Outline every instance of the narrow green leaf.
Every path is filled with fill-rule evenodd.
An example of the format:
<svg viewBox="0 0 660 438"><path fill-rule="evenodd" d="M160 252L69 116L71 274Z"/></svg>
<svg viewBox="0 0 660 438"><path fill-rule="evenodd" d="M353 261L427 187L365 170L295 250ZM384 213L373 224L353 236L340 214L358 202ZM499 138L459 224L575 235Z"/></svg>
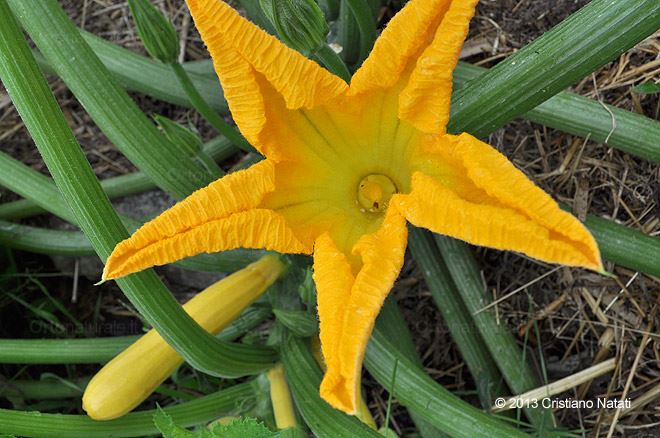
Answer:
<svg viewBox="0 0 660 438"><path fill-rule="evenodd" d="M338 31L337 34L337 42L342 49L339 55L346 64L353 65L358 62L360 54L360 31L358 27L357 22L348 4L347 0L340 0L339 16L337 22Z"/></svg>
<svg viewBox="0 0 660 438"><path fill-rule="evenodd" d="M339 14L340 0L319 0L319 5L325 14L328 21L334 21Z"/></svg>
<svg viewBox="0 0 660 438"><path fill-rule="evenodd" d="M369 3L363 0L344 0L356 21L360 36L360 55L358 61L359 63L368 57L369 54L377 37L376 23Z"/></svg>
<svg viewBox="0 0 660 438"><path fill-rule="evenodd" d="M632 88L632 91L639 94L654 94L660 92L660 83L649 82L645 82L636 86Z"/></svg>

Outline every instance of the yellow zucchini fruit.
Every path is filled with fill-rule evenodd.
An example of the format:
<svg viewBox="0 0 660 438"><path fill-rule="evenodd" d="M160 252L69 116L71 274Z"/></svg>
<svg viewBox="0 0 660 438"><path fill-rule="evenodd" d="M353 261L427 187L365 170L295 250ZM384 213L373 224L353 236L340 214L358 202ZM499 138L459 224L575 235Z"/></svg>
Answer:
<svg viewBox="0 0 660 438"><path fill-rule="evenodd" d="M270 393L274 416L277 428L281 430L293 427L297 425L291 394L287 383L285 377L284 369L282 364L278 364L267 372L267 377L270 384Z"/></svg>
<svg viewBox="0 0 660 438"><path fill-rule="evenodd" d="M183 363L183 359L153 328L108 363L92 378L83 395L83 408L93 420L109 420L122 416L136 407L144 400ZM208 287L183 305L184 310L207 331L217 334L241 314L243 310L256 300L280 275L285 269L284 264L276 257L268 255Z"/></svg>

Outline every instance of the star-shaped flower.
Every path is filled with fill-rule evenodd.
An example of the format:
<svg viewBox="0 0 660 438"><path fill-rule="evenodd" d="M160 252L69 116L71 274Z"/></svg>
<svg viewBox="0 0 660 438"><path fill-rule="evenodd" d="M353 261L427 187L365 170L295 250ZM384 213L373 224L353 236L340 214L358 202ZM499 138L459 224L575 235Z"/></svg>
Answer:
<svg viewBox="0 0 660 438"><path fill-rule="evenodd" d="M402 268L407 240L407 222L478 245L520 252L541 260L603 271L599 251L593 237L579 221L567 213L496 150L468 134L450 135L444 131L449 118L452 76L478 0L411 0L389 23L366 60L348 84L259 29L221 0L187 0L196 24L210 52L232 114L241 132L267 159L246 170L235 172L196 192L138 230L133 236L117 246L106 264L104 279L111 279L196 254L241 248L263 248L284 253L313 254L322 350L328 367L321 386L321 396L335 407L351 414L356 410L363 356L377 313Z"/></svg>

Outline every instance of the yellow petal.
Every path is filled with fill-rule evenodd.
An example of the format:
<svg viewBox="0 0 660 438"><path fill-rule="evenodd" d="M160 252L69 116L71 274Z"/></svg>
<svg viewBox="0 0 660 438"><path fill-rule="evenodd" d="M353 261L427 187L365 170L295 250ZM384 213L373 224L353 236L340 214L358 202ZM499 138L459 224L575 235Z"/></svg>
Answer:
<svg viewBox="0 0 660 438"><path fill-rule="evenodd" d="M234 119L242 132L249 141L269 157L275 155L272 143L263 131L269 123L267 108L273 101L265 96L266 88L270 88L282 97L286 109L313 108L345 92L347 84L342 80L279 41L242 17L222 0L186 0L197 27L209 50Z"/></svg>
<svg viewBox="0 0 660 438"><path fill-rule="evenodd" d="M350 94L361 94L371 90L389 88L398 82L404 72L417 58L429 44L439 25L453 0L411 0L389 23L376 42L371 53L360 68L354 75L351 81ZM464 0L454 0L454 4Z"/></svg>
<svg viewBox="0 0 660 438"><path fill-rule="evenodd" d="M421 131L429 133L444 133L448 122L452 89L452 75L459 59L460 52L468 32L470 21L474 14L478 0L453 0L436 32L432 43L424 51L418 60L406 87L400 96L399 114L401 118L410 122Z"/></svg>
<svg viewBox="0 0 660 438"><path fill-rule="evenodd" d="M362 266L354 277L348 258L337 247L328 235L321 236L316 242L314 256L314 278L317 285L321 343L327 369L320 389L322 397L334 407L348 413L355 414L358 407L362 364L364 353L378 313L385 298L391 289L400 271L403 262L407 238L407 230L404 217L394 208L389 208L382 225L376 232L363 236L353 248L353 253L361 256Z"/></svg>
<svg viewBox="0 0 660 438"><path fill-rule="evenodd" d="M153 328L108 363L95 375L86 388L83 397L83 408L92 419L99 420L108 420L119 417L132 410L142 402L183 363L183 359ZM286 267L275 256L266 256L258 261L208 287L190 300L183 307L188 314L207 331L214 334L219 332L240 315L245 308L253 302L278 278Z"/></svg>
<svg viewBox="0 0 660 438"><path fill-rule="evenodd" d="M270 210L256 208L266 193L274 189L272 164L265 160L246 170L235 172L194 193L139 229L128 239L118 244L106 262L103 279L118 278L157 265L161 265L204 252L214 252L237 248L263 248L281 252L298 253L306 251L281 216Z"/></svg>
<svg viewBox="0 0 660 438"><path fill-rule="evenodd" d="M428 148L417 164L420 171L414 172L411 194L395 196L392 201L413 224L478 245L520 252L544 261L572 266L578 266L600 271L603 267L595 240L583 224L570 214L562 211L552 198L536 186L505 157L490 146L467 134L459 136L443 136L435 148Z"/></svg>

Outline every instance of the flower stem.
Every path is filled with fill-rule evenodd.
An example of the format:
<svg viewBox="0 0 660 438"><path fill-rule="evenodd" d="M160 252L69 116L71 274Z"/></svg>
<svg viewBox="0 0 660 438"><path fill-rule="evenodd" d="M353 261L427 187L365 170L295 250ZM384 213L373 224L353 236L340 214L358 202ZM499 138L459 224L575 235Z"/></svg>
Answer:
<svg viewBox="0 0 660 438"><path fill-rule="evenodd" d="M171 66L180 84L186 93L195 109L221 134L231 141L234 145L247 152L254 152L254 149L240 133L215 112L199 93L185 70L180 63L172 63Z"/></svg>

